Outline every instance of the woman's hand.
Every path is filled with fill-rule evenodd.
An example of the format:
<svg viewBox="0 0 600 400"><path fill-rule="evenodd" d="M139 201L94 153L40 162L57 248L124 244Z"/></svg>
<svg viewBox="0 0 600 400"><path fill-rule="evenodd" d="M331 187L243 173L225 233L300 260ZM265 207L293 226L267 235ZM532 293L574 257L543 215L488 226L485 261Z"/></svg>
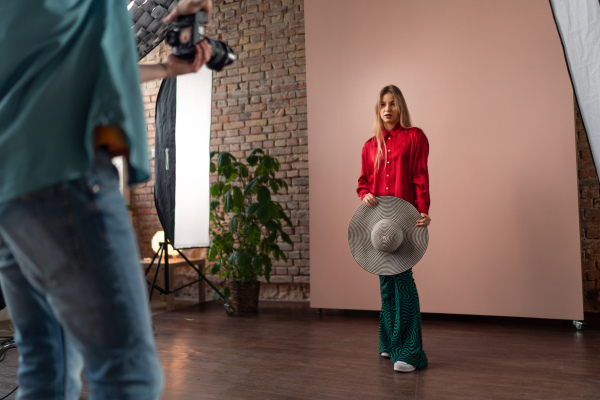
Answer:
<svg viewBox="0 0 600 400"><path fill-rule="evenodd" d="M427 226L430 224L431 220L431 218L425 213L420 213L420 215L424 218L417 221L416 226Z"/></svg>
<svg viewBox="0 0 600 400"><path fill-rule="evenodd" d="M367 193L363 198L362 202L365 203L372 208L376 206L377 205L377 201L375 197L371 193Z"/></svg>

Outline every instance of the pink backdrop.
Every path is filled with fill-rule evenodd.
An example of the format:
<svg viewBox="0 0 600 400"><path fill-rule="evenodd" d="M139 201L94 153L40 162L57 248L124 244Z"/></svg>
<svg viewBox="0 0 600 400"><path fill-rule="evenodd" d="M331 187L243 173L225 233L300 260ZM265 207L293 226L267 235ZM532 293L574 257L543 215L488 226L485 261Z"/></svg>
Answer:
<svg viewBox="0 0 600 400"><path fill-rule="evenodd" d="M470 0L305 0L310 187L311 307L378 310L380 306L378 278L362 270L353 259L347 243L347 225L361 202L355 191L360 170L360 154L363 143L372 136L373 109L379 89L392 82L403 90L415 125L422 128L430 140L431 227L429 249L414 271L423 312L575 319L583 318L573 93L548 0L514 0L492 1Z"/></svg>

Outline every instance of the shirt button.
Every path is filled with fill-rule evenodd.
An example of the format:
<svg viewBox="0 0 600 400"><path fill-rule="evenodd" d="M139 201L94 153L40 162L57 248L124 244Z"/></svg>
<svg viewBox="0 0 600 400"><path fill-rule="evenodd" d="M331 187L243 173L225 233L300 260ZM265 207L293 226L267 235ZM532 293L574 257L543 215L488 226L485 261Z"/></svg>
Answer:
<svg viewBox="0 0 600 400"><path fill-rule="evenodd" d="M389 152L390 152L389 148L388 151Z"/></svg>
<svg viewBox="0 0 600 400"><path fill-rule="evenodd" d="M388 186L387 188L386 186L386 190L389 190Z"/></svg>
<svg viewBox="0 0 600 400"><path fill-rule="evenodd" d="M388 160L387 164L391 163L389 162Z"/></svg>
<svg viewBox="0 0 600 400"><path fill-rule="evenodd" d="M388 177L389 177L389 174L385 175Z"/></svg>

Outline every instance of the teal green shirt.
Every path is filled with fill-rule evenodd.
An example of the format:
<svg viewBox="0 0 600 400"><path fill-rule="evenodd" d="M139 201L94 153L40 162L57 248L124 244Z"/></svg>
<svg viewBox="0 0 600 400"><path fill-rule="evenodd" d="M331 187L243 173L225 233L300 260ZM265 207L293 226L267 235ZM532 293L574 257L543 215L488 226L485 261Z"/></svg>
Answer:
<svg viewBox="0 0 600 400"><path fill-rule="evenodd" d="M8 0L0 2L0 155L0 202L67 180L77 178L90 169L93 161L93 129L99 125L118 125L125 133L130 152L129 161L130 184L148 179L149 172L144 113L140 89L135 45L131 30L132 23L123 0Z"/></svg>

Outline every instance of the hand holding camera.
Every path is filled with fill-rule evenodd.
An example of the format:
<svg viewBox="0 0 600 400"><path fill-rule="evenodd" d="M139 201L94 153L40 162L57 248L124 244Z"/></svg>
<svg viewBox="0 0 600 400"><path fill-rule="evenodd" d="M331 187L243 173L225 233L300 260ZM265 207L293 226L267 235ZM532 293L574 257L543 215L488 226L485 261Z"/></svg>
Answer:
<svg viewBox="0 0 600 400"><path fill-rule="evenodd" d="M184 74L197 72L205 63L208 68L218 71L233 62L236 58L232 50L226 43L213 40L205 36L205 29L209 22L209 17L212 10L212 0L182 0L164 20L165 23L174 23L171 29L167 34L166 41L173 49L173 54L169 55L163 63L157 64L140 64L140 77L142 82L158 79L169 78Z"/></svg>
<svg viewBox="0 0 600 400"><path fill-rule="evenodd" d="M195 55L193 59L186 59L178 57L173 54L168 55L164 62L162 64L165 70L167 79L169 78L190 73L198 72L200 68L210 60L212 56L212 50L209 44L205 41L196 44Z"/></svg>
<svg viewBox="0 0 600 400"><path fill-rule="evenodd" d="M184 59L194 59L198 50L196 46L200 43L207 43L211 49L211 55L206 64L208 68L216 71L220 71L226 66L232 63L236 58L232 50L226 43L208 38L205 34L205 27L209 21L208 14L203 11L196 12L198 13L187 15L182 15L175 18L172 28L167 34L166 41L173 49L173 54L178 57Z"/></svg>

